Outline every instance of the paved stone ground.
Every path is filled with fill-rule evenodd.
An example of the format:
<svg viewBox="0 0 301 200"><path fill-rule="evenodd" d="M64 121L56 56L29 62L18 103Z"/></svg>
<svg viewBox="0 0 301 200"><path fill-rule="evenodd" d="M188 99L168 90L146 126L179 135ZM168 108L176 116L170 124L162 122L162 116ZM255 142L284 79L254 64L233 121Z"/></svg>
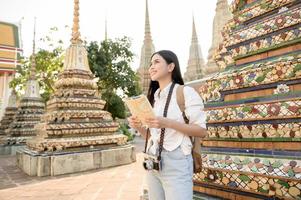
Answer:
<svg viewBox="0 0 301 200"><path fill-rule="evenodd" d="M140 200L145 187L144 180L144 176L145 172L141 165L142 160L142 156L141 152L143 148L144 142L140 137L136 137L134 144L136 147L137 162L127 165L104 169L69 175L50 177L30 177L17 168L15 164L15 156L0 156L0 200L51 200L106 200Z"/></svg>
<svg viewBox="0 0 301 200"><path fill-rule="evenodd" d="M65 175L53 177L31 177L22 172L15 164L16 160L15 156L0 156L0 200L147 200L147 194L145 194L146 186L144 182L144 178L145 172L141 165L143 157L141 153L144 148L144 142L140 137L136 137L133 144L135 145L136 149L137 162L127 165L111 168L78 173L77 174ZM199 195L194 196L194 200L218 200L218 198L214 198L204 195L197 194Z"/></svg>

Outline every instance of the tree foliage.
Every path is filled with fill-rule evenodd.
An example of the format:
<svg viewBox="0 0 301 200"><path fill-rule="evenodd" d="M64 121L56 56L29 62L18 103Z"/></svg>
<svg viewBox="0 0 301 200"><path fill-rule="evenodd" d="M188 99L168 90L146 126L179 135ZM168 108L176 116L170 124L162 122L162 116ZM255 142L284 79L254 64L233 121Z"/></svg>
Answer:
<svg viewBox="0 0 301 200"><path fill-rule="evenodd" d="M49 48L43 50L42 48L38 49L35 56L36 68L36 77L40 87L40 91L42 98L46 101L49 99L50 95L54 90L53 86L58 77L58 73L62 70L63 66L64 52L63 47L63 43L61 40L55 41L52 38L52 34L58 30L55 27L50 29L49 35L47 35L39 40L45 44L43 45ZM22 63L17 67L15 77L10 83L10 87L14 88L20 94L24 93L26 82L29 77L30 68L32 64L31 56L29 57L22 57L20 62Z"/></svg>
<svg viewBox="0 0 301 200"><path fill-rule="evenodd" d="M128 96L133 96L141 93L139 86L138 77L136 73L131 69L131 65L134 55L130 50L131 42L126 36L122 38L113 40L105 40L100 43L94 41L89 43L86 47L88 52L88 59L91 70L98 78L98 86L103 99L107 102L105 109L112 113L113 118L117 117L122 118L126 118L125 106L121 98ZM44 100L47 101L54 90L53 86L58 77L59 72L63 69L64 50L62 40L54 40L54 34L57 30L57 28L51 28L50 33L40 40L44 44L45 48L39 48L36 53L36 76L40 86L40 93ZM19 94L24 92L26 83L29 76L31 61L30 57L23 57L21 60L21 65L17 67L15 78L10 82L10 86L15 89Z"/></svg>
<svg viewBox="0 0 301 200"><path fill-rule="evenodd" d="M141 91L139 87L138 78L137 74L131 69L131 64L133 60L134 55L130 49L131 45L131 41L126 37L117 39L113 40L105 40L100 43L94 41L89 43L87 46L89 64L92 72L99 78L98 82L98 86L103 98L107 103L106 106L106 110L110 111L113 117L125 118L125 107L123 102L121 98L128 96L138 95Z"/></svg>

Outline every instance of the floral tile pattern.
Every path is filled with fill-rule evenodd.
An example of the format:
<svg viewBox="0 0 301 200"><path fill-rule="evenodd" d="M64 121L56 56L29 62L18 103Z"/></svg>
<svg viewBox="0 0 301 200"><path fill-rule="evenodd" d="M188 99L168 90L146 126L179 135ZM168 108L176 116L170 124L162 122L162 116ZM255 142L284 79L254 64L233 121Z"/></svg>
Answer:
<svg viewBox="0 0 301 200"><path fill-rule="evenodd" d="M266 49L273 49L274 47L278 47L278 45L284 44L292 41L300 39L301 35L301 27L297 27L297 28L289 30L284 33L275 34L252 42L247 42L238 46L239 47L231 48L228 52L234 59L234 60L241 56L244 56L248 54L252 54L258 52L258 51L262 51ZM228 63L225 64L231 64L228 60L224 60Z"/></svg>
<svg viewBox="0 0 301 200"><path fill-rule="evenodd" d="M254 41L250 40L236 46L232 48L233 47L225 48L227 47L223 46L222 45L220 49L216 49L214 56L221 69L223 69L228 66L234 65L235 64L235 60L243 56L250 55L270 50L271 49L275 49L280 46L292 42L298 43L300 39L301 35L301 30L300 26L298 27L294 27L296 28L288 30L285 32L278 33L268 36L264 37Z"/></svg>
<svg viewBox="0 0 301 200"><path fill-rule="evenodd" d="M221 186L225 186L232 189L236 190L252 192L260 193L267 196L276 196L280 198L293 199L301 199L301 184L300 180L296 179L283 179L279 177L271 177L260 175L254 175L251 173L245 173L234 171L223 170L207 168L204 168L202 172L194 175L194 181L199 182Z"/></svg>
<svg viewBox="0 0 301 200"><path fill-rule="evenodd" d="M236 171L256 173L273 176L279 176L283 177L301 179L301 160L276 159L271 158L240 156L229 155L213 154L202 154L203 166L207 168L216 168L229 170Z"/></svg>
<svg viewBox="0 0 301 200"><path fill-rule="evenodd" d="M250 39L254 38L271 33L272 32L282 29L286 27L292 26L301 22L301 11L300 7L295 8L295 9L282 12L277 16L272 16L264 21L244 28L237 31L225 32L224 35L224 44L226 47L240 43Z"/></svg>
<svg viewBox="0 0 301 200"><path fill-rule="evenodd" d="M237 13L235 13L234 19L229 22L226 28L226 29L230 29L232 30L236 28L242 23L253 18L261 15L267 12L275 9L288 4L294 1L295 0L283 0L277 1L271 0L267 0L265 1L259 1L255 4ZM231 12L235 12L238 7L240 1L234 0L231 5Z"/></svg>
<svg viewBox="0 0 301 200"><path fill-rule="evenodd" d="M220 68L223 69L229 66L235 65L236 60L246 56L253 55L257 53L269 51L271 49L275 49L288 43L298 43L301 36L301 29L300 25L301 19L301 13L300 4L296 4L292 7L288 8L284 6L295 2L291 0L272 1L268 0L264 1L256 1L248 5L245 0L238 0L237 5L241 6L246 4L248 7L238 13L235 13L233 20L230 20L228 24L224 28L223 32L222 32L224 40L215 51L215 59ZM243 24L244 21L254 18L254 15L259 16L273 10L277 9L280 8L276 13L272 11L270 16L265 16L257 19L256 23Z"/></svg>
<svg viewBox="0 0 301 200"><path fill-rule="evenodd" d="M207 122L208 137L203 144L202 150L203 171L194 175L194 181L216 186L222 190L225 188L236 191L248 199L246 192L257 194L272 198L287 199L301 199L301 161L299 143L301 147L301 100L300 96L301 72L301 52L300 48L301 34L301 2L294 0L258 0L254 1L240 0L233 0L232 7L234 16L224 28L222 33L224 40L216 51L215 59L219 66L224 71L214 75L206 80L206 84L202 85L199 91L205 103ZM265 145L270 145L266 150Z"/></svg>
<svg viewBox="0 0 301 200"><path fill-rule="evenodd" d="M207 130L209 139L210 138L265 138L300 138L301 136L301 123L284 123L276 124L278 123L273 124L269 123L265 124L258 124L256 123L252 125L237 125L227 126L223 125L217 126L211 126L210 124L206 125L208 126Z"/></svg>
<svg viewBox="0 0 301 200"><path fill-rule="evenodd" d="M301 34L301 27L297 27L297 28L289 30L284 33L280 33L265 37L252 42L247 42L238 46L234 48L231 48L230 52L235 61L235 59L240 56L244 56L247 54L251 54L258 51L261 51L268 48L271 49L280 45L300 38Z"/></svg>
<svg viewBox="0 0 301 200"><path fill-rule="evenodd" d="M206 110L207 116L207 122L210 123L225 122L225 121L229 122L229 120L234 121L249 120L263 120L268 118L271 119L276 119L280 117L283 118L293 118L300 117L301 113L301 99L295 99L297 100L285 101L285 100L272 103L260 103L247 105L231 106L232 107L213 108Z"/></svg>
<svg viewBox="0 0 301 200"><path fill-rule="evenodd" d="M227 74L223 74L218 77L207 80L205 84L200 88L200 93L202 97L205 102L219 101L221 96L220 92L223 91L238 89L248 87L257 86L263 84L267 84L275 82L282 80L289 80L296 79L301 77L301 55L300 53L293 56L290 56L286 58L279 58L279 60L272 61L268 61L261 63L253 64L244 68L240 71L231 73L231 71Z"/></svg>

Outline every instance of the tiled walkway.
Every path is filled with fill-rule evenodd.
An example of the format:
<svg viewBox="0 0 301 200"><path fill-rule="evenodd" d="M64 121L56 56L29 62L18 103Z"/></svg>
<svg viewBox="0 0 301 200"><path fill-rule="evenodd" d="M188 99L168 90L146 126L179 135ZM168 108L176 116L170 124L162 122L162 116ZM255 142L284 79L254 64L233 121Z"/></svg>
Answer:
<svg viewBox="0 0 301 200"><path fill-rule="evenodd" d="M15 157L11 156L0 156L0 200L49 200L53 199L58 200L140 200L144 186L144 176L145 172L141 165L142 160L142 156L141 152L143 144L142 140L138 138L134 141L137 148L137 162L127 165L101 170L71 175L54 177L30 177L23 173L15 166L14 161Z"/></svg>

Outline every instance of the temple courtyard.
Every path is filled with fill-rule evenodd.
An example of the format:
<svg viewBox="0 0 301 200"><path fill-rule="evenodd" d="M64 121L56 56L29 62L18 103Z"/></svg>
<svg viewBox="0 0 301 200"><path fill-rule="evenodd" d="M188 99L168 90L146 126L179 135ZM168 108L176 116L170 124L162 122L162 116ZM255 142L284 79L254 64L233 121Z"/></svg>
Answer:
<svg viewBox="0 0 301 200"><path fill-rule="evenodd" d="M41 11L40 22L48 26L59 24L53 16L58 16L61 22L71 25L72 0L63 6L44 0L41 9L34 3L22 6L21 1L10 0L0 4L0 153L11 154L7 156L0 155L0 200L98 199L147 200L146 173L142 166L144 141L138 135L131 145L127 142L133 138L124 119L128 116L122 99L148 93L150 78L149 68L153 53L164 47L177 52L181 65L185 85L194 88L203 100L204 110L201 121L206 117L207 136L196 147L201 147L202 170L194 175L194 200L219 198L233 200L301 200L301 0L215 0L216 7L209 7L209 0L198 6L188 1L170 1L168 7L162 1L156 0L133 6L128 0L123 7L120 3L112 5L110 13L116 10L118 31L128 37L141 42L143 37L131 33L139 33L138 19L144 19L144 39L137 65L132 62L136 53L131 51L131 42L123 39L112 40L113 29L109 28L109 36L107 30L107 21L105 17L104 38L95 28L100 26L101 16L95 15L103 5L95 6L97 1L83 1L81 12L79 0L73 0L73 18L69 47L63 46L63 37L53 46L54 37L44 37L49 44L41 45L36 34L36 18L31 16L33 23L32 33L26 36L21 31L22 27L30 28L17 19L2 22L2 15L16 15L18 6L21 14L28 7L33 14L35 10ZM200 42L213 40L207 58L203 57ZM216 13L213 18L207 13L205 17L194 15L202 12L201 7ZM179 15L179 20L166 13L166 7ZM23 49L22 41L31 43L32 50ZM187 5L195 10L194 14L182 12ZM198 37L197 27L201 27L203 33L210 35ZM202 104L199 100L191 98L191 106ZM21 149L13 156L15 149L26 144L26 148ZM191 36L180 37L180 32L188 32ZM151 32L151 21L154 26L154 41ZM125 19L130 14L135 14L133 20ZM204 26L212 23L212 32ZM42 46L57 47L48 51ZM181 50L187 51L187 57L181 55ZM176 2L183 2L176 11ZM127 34L122 25L131 29ZM98 35L94 38L88 32L94 32ZM185 102L185 114L190 109ZM155 75L156 79L160 82L162 77ZM49 55L54 59L48 64ZM145 8L145 13L136 12ZM59 13L59 6L65 9ZM173 64L165 58L166 64ZM179 61L173 60L175 67ZM178 48L171 43L180 44ZM165 36L160 33L172 33ZM93 13L91 8L98 8ZM93 19L98 19L96 26ZM186 22L181 27L180 21ZM37 26L39 33L43 30ZM114 120L118 117L124 120Z"/></svg>
<svg viewBox="0 0 301 200"><path fill-rule="evenodd" d="M20 170L16 165L16 156L6 156L0 155L0 199L3 200L53 200L121 200L134 200L143 199L143 191L145 187L144 180L145 172L141 165L142 160L142 156L141 152L143 148L144 142L140 137L136 137L133 143L136 148L137 161L131 164L99 170L78 173L76 174L51 177L30 177Z"/></svg>
<svg viewBox="0 0 301 200"><path fill-rule="evenodd" d="M73 174L57 176L38 177L34 176L29 176L20 170L16 165L16 156L6 155L0 155L0 200L148 200L147 193L147 187L144 179L145 177L145 171L141 165L143 157L142 153L144 146L144 141L141 137L136 136L133 142L136 152L136 157L137 161L131 164L103 169L99 170L95 170ZM194 195L194 200L218 200L218 198L210 197L204 194L198 194L200 193Z"/></svg>

